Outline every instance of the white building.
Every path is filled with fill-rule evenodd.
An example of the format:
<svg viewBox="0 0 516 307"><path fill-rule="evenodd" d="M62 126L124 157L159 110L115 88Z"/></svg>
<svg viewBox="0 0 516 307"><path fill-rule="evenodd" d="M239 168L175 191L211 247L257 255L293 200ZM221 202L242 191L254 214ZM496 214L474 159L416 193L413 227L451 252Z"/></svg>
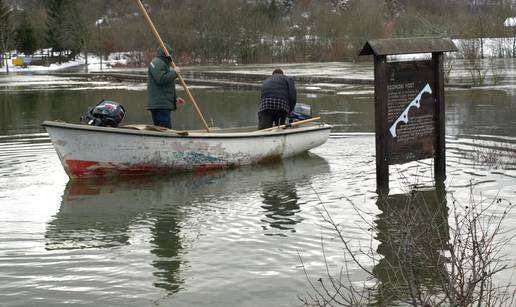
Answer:
<svg viewBox="0 0 516 307"><path fill-rule="evenodd" d="M504 22L504 26L507 27L515 27L516 25L516 17L508 17Z"/></svg>

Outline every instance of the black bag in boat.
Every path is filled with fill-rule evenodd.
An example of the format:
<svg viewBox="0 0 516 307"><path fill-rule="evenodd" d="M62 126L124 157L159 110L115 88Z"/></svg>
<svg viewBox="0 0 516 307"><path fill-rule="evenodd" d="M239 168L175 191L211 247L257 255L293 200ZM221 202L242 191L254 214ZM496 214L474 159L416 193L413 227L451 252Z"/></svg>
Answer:
<svg viewBox="0 0 516 307"><path fill-rule="evenodd" d="M87 114L81 117L81 122L87 123L89 125L98 126L102 126L117 127L122 120L125 114L125 110L123 106L116 102L111 101L107 101L103 99L93 108L90 108Z"/></svg>

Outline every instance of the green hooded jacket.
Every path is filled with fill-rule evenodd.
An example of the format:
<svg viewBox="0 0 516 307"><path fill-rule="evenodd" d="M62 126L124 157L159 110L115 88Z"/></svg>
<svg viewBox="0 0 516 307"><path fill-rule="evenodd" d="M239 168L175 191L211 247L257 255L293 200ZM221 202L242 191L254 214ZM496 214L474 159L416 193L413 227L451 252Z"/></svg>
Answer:
<svg viewBox="0 0 516 307"><path fill-rule="evenodd" d="M159 109L177 110L176 102L175 81L177 77L177 73L172 69L170 69L170 60L166 57L164 52L161 47L158 47L156 55L148 66L147 91L147 110ZM166 46L169 51L170 55L172 55L172 49L167 44Z"/></svg>

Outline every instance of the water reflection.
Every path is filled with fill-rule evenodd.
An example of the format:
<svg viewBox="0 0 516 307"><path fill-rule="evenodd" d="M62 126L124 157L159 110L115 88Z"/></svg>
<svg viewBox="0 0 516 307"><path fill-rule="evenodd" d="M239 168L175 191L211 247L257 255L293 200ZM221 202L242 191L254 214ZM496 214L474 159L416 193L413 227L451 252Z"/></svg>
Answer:
<svg viewBox="0 0 516 307"><path fill-rule="evenodd" d="M485 135L512 136L516 135L516 125L514 125L514 116L516 108L514 92L508 91L504 91L502 87L498 89L474 89L466 91L448 91L446 99L446 131L447 135L473 134ZM510 89L514 90L513 85Z"/></svg>
<svg viewBox="0 0 516 307"><path fill-rule="evenodd" d="M314 176L329 173L329 166L326 160L316 155L310 154L310 155L298 157L294 159L289 159L282 162L283 167L274 169L272 176L261 182L261 191L262 203L261 208L264 209L264 217L261 221L269 224L263 226L266 235L273 235L286 236L290 232L295 232L295 225L299 223L303 220L299 215L301 211L300 204L301 198L298 194L298 189L305 190L310 189L311 179Z"/></svg>
<svg viewBox="0 0 516 307"><path fill-rule="evenodd" d="M380 195L377 203L378 207L382 212L377 216L376 223L378 232L377 237L379 244L377 251L382 257L372 271L381 283L376 294L376 301L379 306L394 305L400 302L412 302L412 296L418 296L423 288L429 290L439 288L445 267L443 260L442 251L446 249L449 240L448 211L446 200L446 191L442 188L428 191L412 191L406 194L385 196Z"/></svg>
<svg viewBox="0 0 516 307"><path fill-rule="evenodd" d="M151 241L154 247L150 252L158 257L152 264L155 268L154 276L156 276L158 281L154 283L154 286L164 289L172 293L177 292L183 282L179 273L181 265L185 262L181 257L180 253L183 249L183 245L181 237L180 216L171 208L164 208L158 210L155 215L156 219L151 229L152 237Z"/></svg>
<svg viewBox="0 0 516 307"><path fill-rule="evenodd" d="M128 182L120 183L115 181L97 180L79 180L68 182L62 200L60 209L48 226L46 236L46 250L65 249L98 248L103 248L126 245L129 239L128 230L130 225L144 204L133 200L128 189Z"/></svg>
<svg viewBox="0 0 516 307"><path fill-rule="evenodd" d="M295 215L300 212L295 182L301 185L308 184L317 177L329 172L329 166L325 159L309 154L280 162L262 166L243 167L239 169L203 174L187 174L163 177L136 177L105 179L86 179L69 181L64 191L60 208L52 220L48 223L45 236L45 246L47 250L102 248L118 248L128 245L134 245L131 250L140 251L149 251L152 256L148 261L153 266L154 286L172 293L179 291L184 283L182 273L187 267L186 253L206 229L219 228L228 214L244 221L245 216L239 216L239 212L226 214L227 210L245 210L233 205L256 199L257 187L263 187L263 204L258 203L264 210L265 218L257 222L253 217L256 230L270 234L262 223L266 223L278 231L294 231L294 225L303 220Z"/></svg>
<svg viewBox="0 0 516 307"><path fill-rule="evenodd" d="M301 218L296 218L296 214L301 210L298 204L298 197L295 184L287 181L280 180L278 183L267 182L262 185L262 193L263 203L262 208L265 209L265 215L267 219L263 220L269 223L271 227L280 230L289 230L293 232L295 231L294 225L301 221Z"/></svg>
<svg viewBox="0 0 516 307"><path fill-rule="evenodd" d="M130 244L131 239L149 231L150 253L155 256L149 259L154 268L153 275L157 277L154 286L172 292L177 292L183 282L179 270L184 261L181 257L183 246L180 224L184 217L182 213L185 204L203 194L200 190L205 190L213 180L219 180L226 173L220 173L206 176L188 174L172 177L138 177L103 179L86 179L69 181L64 192L60 209L48 226L45 237L47 250L97 248L113 248Z"/></svg>

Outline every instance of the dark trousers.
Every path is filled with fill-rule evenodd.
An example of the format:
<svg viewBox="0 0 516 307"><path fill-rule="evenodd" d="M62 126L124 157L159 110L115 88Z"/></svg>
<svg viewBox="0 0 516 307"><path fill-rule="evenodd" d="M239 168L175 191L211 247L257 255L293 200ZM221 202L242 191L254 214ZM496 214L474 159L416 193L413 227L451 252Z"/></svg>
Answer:
<svg viewBox="0 0 516 307"><path fill-rule="evenodd" d="M287 112L283 110L263 110L258 113L258 129L264 129L279 125L281 125L285 124L285 121L287 116Z"/></svg>
<svg viewBox="0 0 516 307"><path fill-rule="evenodd" d="M171 110L169 109L153 109L151 110L150 110L152 115L152 119L155 126L159 126L171 129Z"/></svg>

